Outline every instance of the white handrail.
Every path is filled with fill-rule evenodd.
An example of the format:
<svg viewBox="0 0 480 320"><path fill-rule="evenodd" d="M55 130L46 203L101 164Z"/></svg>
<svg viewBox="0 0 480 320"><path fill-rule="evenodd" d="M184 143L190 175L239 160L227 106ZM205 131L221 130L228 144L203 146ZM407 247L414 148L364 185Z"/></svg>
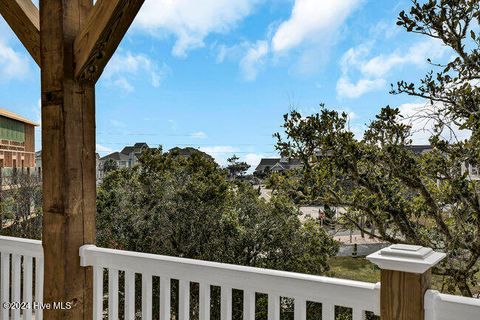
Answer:
<svg viewBox="0 0 480 320"><path fill-rule="evenodd" d="M0 252L11 253L15 253L15 254L41 258L43 257L43 249L41 240L36 240L20 238L10 237L4 236L0 236Z"/></svg>
<svg viewBox="0 0 480 320"><path fill-rule="evenodd" d="M108 312L112 319L118 319L119 295L118 288L119 272L124 272L125 290L124 306L126 315L133 319L135 310L135 274L142 274L142 319L151 319L152 296L152 276L160 277L160 304L161 318L169 319L170 307L170 279L179 280L183 297L178 304L183 308L180 314L184 319L188 319L189 282L200 283L200 316L202 320L210 318L210 286L221 286L222 319L231 319L232 289L244 290L244 319L253 319L255 315L255 293L263 293L269 295L269 319L279 320L279 297L294 298L295 319L304 320L306 316L306 301L323 303L323 319L334 320L334 306L352 307L354 320L364 319L366 310L379 314L379 284L375 284L355 281L228 264L125 251L100 248L88 244L80 249L81 265L94 267L94 301L95 319L102 319L104 313L103 302L104 297L103 280L109 280L108 304L117 308ZM32 302L33 293L37 302L42 302L43 290L43 250L41 241L0 236L0 302L11 302L21 296L23 302ZM480 313L480 299L476 299L440 293L434 290L428 290L425 295L425 320L449 320L453 319L478 320ZM32 310L10 311L3 309L0 313L0 319L10 319L31 318ZM42 319L42 310L33 310L36 319ZM108 277L103 276L106 268L108 272Z"/></svg>
<svg viewBox="0 0 480 320"><path fill-rule="evenodd" d="M43 311L39 308L34 307L41 305L43 301L43 278L44 272L43 249L41 241L26 239L0 236L0 300L1 304L0 315L0 319L32 319L33 314L35 314L35 319L39 320L43 319ZM23 303L21 309L18 303Z"/></svg>
<svg viewBox="0 0 480 320"><path fill-rule="evenodd" d="M470 320L476 320L480 319L480 299L471 298L447 294L443 294L435 290L427 290L425 297L425 320L449 320L453 319Z"/></svg>
<svg viewBox="0 0 480 320"><path fill-rule="evenodd" d="M263 293L277 297L286 297L323 303L329 306L342 306L365 311L370 311L379 314L379 285L370 283L303 274L235 265L173 257L142 253L100 248L93 245L87 245L80 248L81 265L112 270L119 270L168 279L174 279L217 286L231 290L232 288L251 292ZM357 310L356 314L361 314ZM227 300L229 296L225 296Z"/></svg>

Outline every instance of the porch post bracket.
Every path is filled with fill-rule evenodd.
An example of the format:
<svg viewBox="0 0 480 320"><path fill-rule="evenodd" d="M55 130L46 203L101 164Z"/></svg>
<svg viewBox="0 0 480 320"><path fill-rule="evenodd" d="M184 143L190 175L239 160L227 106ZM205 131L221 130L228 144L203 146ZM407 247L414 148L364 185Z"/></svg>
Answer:
<svg viewBox="0 0 480 320"><path fill-rule="evenodd" d="M114 53L145 0L98 0L90 12L85 23L76 37L74 44L75 76L78 80L96 83L108 62Z"/></svg>

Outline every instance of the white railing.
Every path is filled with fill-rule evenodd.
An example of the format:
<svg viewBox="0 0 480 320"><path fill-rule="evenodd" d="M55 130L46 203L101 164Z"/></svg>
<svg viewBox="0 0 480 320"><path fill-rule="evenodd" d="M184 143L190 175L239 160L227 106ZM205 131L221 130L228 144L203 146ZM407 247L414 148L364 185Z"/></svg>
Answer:
<svg viewBox="0 0 480 320"><path fill-rule="evenodd" d="M34 320L39 320L43 319L43 314L41 309L34 310L34 304L40 305L43 301L43 274L44 270L43 261L43 250L41 241L8 237L1 236L0 239L0 312L0 319L4 320L11 319L15 320L24 319L33 319L33 312L35 312Z"/></svg>
<svg viewBox="0 0 480 320"><path fill-rule="evenodd" d="M170 319L171 279L179 280L178 320L188 320L190 313L190 283L199 283L199 310L200 320L210 319L210 286L217 286L221 288L220 308L221 320L232 320L232 289L243 290L243 311L244 319L255 320L255 293L268 294L268 320L280 320L281 298L294 298L294 320L305 320L307 301L322 303L322 320L335 320L335 306L351 307L353 320L364 319L366 311L379 312L379 286L375 284L339 279L256 268L195 260L100 248L90 245L80 248L81 266L92 266L94 270L94 320L100 320L106 312L109 320L116 320L119 316L119 271L124 271L124 319L135 319L135 275L140 273L142 278L141 301L141 309L142 319L150 320L152 316L152 277L160 277L159 297L160 319ZM104 311L104 273L104 269L108 270L108 308Z"/></svg>
<svg viewBox="0 0 480 320"><path fill-rule="evenodd" d="M434 290L427 290L425 297L425 320L449 320L453 319L472 320L476 320L480 319L480 299L477 299L453 295L443 294Z"/></svg>
<svg viewBox="0 0 480 320"><path fill-rule="evenodd" d="M294 320L305 320L307 312L307 301L322 303L322 320L335 320L335 306L352 308L352 320L364 319L367 311L378 314L380 309L379 284L368 283L264 269L140 253L100 248L90 245L80 247L81 266L92 266L94 274L94 313L93 320L99 320L107 316L109 320L125 319L132 320L137 318L136 309L140 306L139 313L143 319L151 320L154 306L158 304L160 320L171 319L171 300L178 305L177 320L189 320L191 309L190 297L198 298L197 308L200 320L210 320L211 304L211 286L220 287L220 315L222 320L231 320L233 309L233 289L243 290L243 319L255 320L256 307L256 293L268 294L268 320L279 320L281 311L286 305L281 298L290 298L293 303ZM40 305L43 301L43 249L40 241L0 236L0 320L38 319L43 318L41 309L12 307L12 303L24 302L25 306ZM440 293L429 289L424 296L425 320L480 320L480 300ZM178 300L175 300L177 292L172 296L171 280L178 280ZM190 283L199 284L198 296L190 295ZM141 285L136 295L136 280L141 276ZM159 286L153 285L155 277L159 278ZM10 308L3 307L6 302ZM154 296L160 301L153 301ZM104 273L109 275L104 278Z"/></svg>

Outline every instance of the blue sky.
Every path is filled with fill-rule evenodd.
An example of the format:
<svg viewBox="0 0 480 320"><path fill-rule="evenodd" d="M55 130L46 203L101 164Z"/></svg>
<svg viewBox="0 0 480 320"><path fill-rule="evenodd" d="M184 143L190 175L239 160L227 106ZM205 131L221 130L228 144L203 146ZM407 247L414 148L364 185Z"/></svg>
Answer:
<svg viewBox="0 0 480 320"><path fill-rule="evenodd" d="M196 0L146 0L145 4L97 86L97 151L102 155L119 150L126 145L144 141L153 146L163 145L167 149L176 146L197 147L211 154L222 164L234 153L254 166L263 157L275 156L273 133L281 130L283 115L293 108L306 114L316 112L323 101L328 107L349 112L351 128L360 135L364 127L384 105L398 106L408 115L425 103L410 97L389 95L390 83L400 80L416 80L430 69L425 60L428 56L435 61L447 59L451 54L441 44L430 39L407 33L395 25L398 13L409 8L409 0ZM0 107L40 122L40 93L39 70L2 18L0 18ZM424 144L426 135L418 134L415 142ZM37 137L37 150L41 146Z"/></svg>

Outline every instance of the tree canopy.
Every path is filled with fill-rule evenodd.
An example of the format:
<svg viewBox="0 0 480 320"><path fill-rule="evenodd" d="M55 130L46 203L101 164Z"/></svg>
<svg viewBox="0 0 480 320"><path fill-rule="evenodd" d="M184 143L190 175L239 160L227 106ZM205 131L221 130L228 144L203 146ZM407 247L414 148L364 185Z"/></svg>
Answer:
<svg viewBox="0 0 480 320"><path fill-rule="evenodd" d="M349 128L346 114L322 107L320 112L306 117L295 111L285 116L284 134L277 133L278 149L285 155L299 157L304 163L304 169L294 186L300 188L302 199L347 208L344 218L364 232L393 243L408 243L430 247L447 253L447 258L434 272L445 276L445 289L451 291L458 289L465 295L472 296L470 287L478 282L480 247L480 181L475 180L468 168L480 166L480 39L478 26L480 21L480 0L450 0L419 2L414 0L410 12L400 12L398 24L408 31L436 39L451 49L453 56L447 63L430 62L433 70L417 83L399 82L392 88L392 94L404 94L425 100L425 107L410 121L427 120L434 125L430 137L431 151L419 154L412 151L412 126L402 115L398 108L384 107L369 125L362 138L357 138ZM465 140L456 139L456 127L470 131L471 137ZM360 221L365 218L377 228L378 232L367 231Z"/></svg>
<svg viewBox="0 0 480 320"><path fill-rule="evenodd" d="M260 198L257 190L247 183L230 181L225 170L221 169L211 158L196 152L186 157L174 152L165 153L159 149L145 151L139 160L140 164L130 169L119 169L108 173L98 191L97 220L98 237L97 241L100 246L183 257L317 274L323 274L328 271L328 258L336 254L338 246L331 238L315 221L311 220L301 223L299 219L299 212L292 201L282 196L275 197L269 202Z"/></svg>

